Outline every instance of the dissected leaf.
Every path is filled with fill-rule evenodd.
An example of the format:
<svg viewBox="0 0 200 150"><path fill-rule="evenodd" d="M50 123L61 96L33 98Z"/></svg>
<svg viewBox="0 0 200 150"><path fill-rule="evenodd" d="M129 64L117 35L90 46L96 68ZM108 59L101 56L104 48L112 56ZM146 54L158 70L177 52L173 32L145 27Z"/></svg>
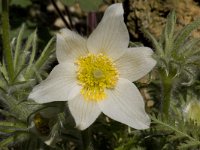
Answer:
<svg viewBox="0 0 200 150"><path fill-rule="evenodd" d="M194 148L200 145L200 142L195 141L191 140L187 140L189 141L184 142L186 143L182 143L178 146L178 150L188 150L190 148Z"/></svg>
<svg viewBox="0 0 200 150"><path fill-rule="evenodd" d="M85 11L93 11L97 10L99 6L102 2L102 0L78 0L78 1L80 4L81 8Z"/></svg>
<svg viewBox="0 0 200 150"><path fill-rule="evenodd" d="M10 3L10 5L16 5L20 6L24 8L32 4L33 3L29 0L12 0Z"/></svg>
<svg viewBox="0 0 200 150"><path fill-rule="evenodd" d="M101 0L62 0L62 2L66 5L70 6L76 3L77 1L79 3L81 8L85 11L93 11L97 10L99 6L103 1Z"/></svg>
<svg viewBox="0 0 200 150"><path fill-rule="evenodd" d="M75 0L62 0L60 1L64 3L62 4L64 4L68 6L74 5L73 4L77 1Z"/></svg>
<svg viewBox="0 0 200 150"><path fill-rule="evenodd" d="M2 12L2 0L0 2L0 15ZM0 33L1 33L1 32L0 31Z"/></svg>

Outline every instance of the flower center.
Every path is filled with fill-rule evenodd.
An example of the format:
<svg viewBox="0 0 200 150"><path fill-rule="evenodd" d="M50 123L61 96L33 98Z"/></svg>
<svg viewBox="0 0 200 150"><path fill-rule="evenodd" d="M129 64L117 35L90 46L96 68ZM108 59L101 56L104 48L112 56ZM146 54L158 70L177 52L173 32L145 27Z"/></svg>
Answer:
<svg viewBox="0 0 200 150"><path fill-rule="evenodd" d="M106 97L105 88L107 88L111 89L115 87L117 83L118 79L118 72L115 66L115 65L111 59L105 55L101 53L96 55L94 54L90 54L90 52L87 56L81 57L76 61L77 66L78 64L77 77L78 81L82 86L81 93L84 97L85 100L90 100L97 101L102 100Z"/></svg>

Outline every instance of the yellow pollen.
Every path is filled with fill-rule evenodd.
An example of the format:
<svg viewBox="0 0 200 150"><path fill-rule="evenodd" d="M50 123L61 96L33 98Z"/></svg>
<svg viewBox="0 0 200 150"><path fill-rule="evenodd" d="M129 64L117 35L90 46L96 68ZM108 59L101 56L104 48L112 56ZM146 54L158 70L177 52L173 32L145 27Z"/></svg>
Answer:
<svg viewBox="0 0 200 150"><path fill-rule="evenodd" d="M77 66L78 66L77 75L77 79L80 85L82 86L81 93L84 97L85 100L99 101L105 99L106 97L105 88L113 89L116 85L119 77L118 72L115 65L111 59L105 55L101 53L96 55L94 54L90 54L90 52L87 56L83 56L79 58L76 62Z"/></svg>

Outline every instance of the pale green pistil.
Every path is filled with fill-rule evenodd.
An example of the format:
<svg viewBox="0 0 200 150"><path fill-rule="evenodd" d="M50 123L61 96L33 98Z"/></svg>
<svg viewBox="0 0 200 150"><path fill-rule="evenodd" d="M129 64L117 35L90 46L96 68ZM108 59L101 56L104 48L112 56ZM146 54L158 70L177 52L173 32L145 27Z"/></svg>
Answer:
<svg viewBox="0 0 200 150"><path fill-rule="evenodd" d="M104 75L102 71L103 70L97 69L96 68L93 72L94 77L97 79L104 77Z"/></svg>

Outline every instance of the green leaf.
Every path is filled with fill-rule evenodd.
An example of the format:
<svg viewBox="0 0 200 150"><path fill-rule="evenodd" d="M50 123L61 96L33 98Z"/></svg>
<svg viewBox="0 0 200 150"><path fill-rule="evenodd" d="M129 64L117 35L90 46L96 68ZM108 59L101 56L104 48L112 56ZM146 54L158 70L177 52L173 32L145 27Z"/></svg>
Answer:
<svg viewBox="0 0 200 150"><path fill-rule="evenodd" d="M170 12L170 13L167 17L167 21L165 29L166 35L167 33L168 38L172 38L173 34L174 34L174 30L176 22L176 15L174 11Z"/></svg>
<svg viewBox="0 0 200 150"><path fill-rule="evenodd" d="M200 25L200 19L196 20L186 26L180 31L175 40L174 46L175 45L174 49L177 49L181 47L181 46L184 42L187 37L188 39L188 37L191 33L193 30L197 29Z"/></svg>
<svg viewBox="0 0 200 150"><path fill-rule="evenodd" d="M12 145L14 143L18 143L28 139L29 137L30 136L26 133L21 133L14 135L2 140L0 143L0 147L5 147L9 145Z"/></svg>
<svg viewBox="0 0 200 150"><path fill-rule="evenodd" d="M175 132L179 134L180 135L184 136L191 140L195 140L193 141L197 140L195 139L186 133L180 130L180 128L177 128L177 127L166 122L160 120L153 116L151 116L152 121L157 124L161 125L163 127L170 129L170 130Z"/></svg>
<svg viewBox="0 0 200 150"><path fill-rule="evenodd" d="M140 47L144 46L143 43L137 42L129 42L129 47Z"/></svg>
<svg viewBox="0 0 200 150"><path fill-rule="evenodd" d="M20 6L24 8L32 4L30 0L12 0L10 4L11 5L16 5Z"/></svg>
<svg viewBox="0 0 200 150"><path fill-rule="evenodd" d="M8 111L1 109L0 110L0 114L1 114L7 117L11 117L16 118L15 114L13 114Z"/></svg>
<svg viewBox="0 0 200 150"><path fill-rule="evenodd" d="M0 0L0 15L2 12L2 0Z"/></svg>
<svg viewBox="0 0 200 150"><path fill-rule="evenodd" d="M81 8L85 11L93 11L97 10L99 6L103 1L101 0L62 0L62 2L66 5L70 6L74 4L76 2L78 2L79 3Z"/></svg>
<svg viewBox="0 0 200 150"><path fill-rule="evenodd" d="M164 55L162 46L161 45L151 33L144 28L142 28L141 31L143 32L144 36L148 38L148 39L152 41L153 46L156 50L156 53L159 55L163 56Z"/></svg>
<svg viewBox="0 0 200 150"><path fill-rule="evenodd" d="M2 65L0 61L0 71L2 74L5 80L6 81L10 80L8 78L8 73L6 67L5 62L4 60Z"/></svg>
<svg viewBox="0 0 200 150"><path fill-rule="evenodd" d="M4 147L9 145L9 144L13 143L14 139L14 137L12 136L10 137L9 137L5 139L0 142L0 147Z"/></svg>
<svg viewBox="0 0 200 150"><path fill-rule="evenodd" d="M8 83L2 71L2 69L3 71L2 66L0 62L0 86L1 88L5 88L6 87Z"/></svg>
<svg viewBox="0 0 200 150"><path fill-rule="evenodd" d="M181 143L179 147L178 145L178 150L188 150L190 148L194 148L200 145L200 142L191 140L186 141L185 143Z"/></svg>
<svg viewBox="0 0 200 150"><path fill-rule="evenodd" d="M93 11L97 10L99 6L102 2L102 0L80 0L78 1L80 4L81 8L85 11Z"/></svg>
<svg viewBox="0 0 200 150"><path fill-rule="evenodd" d="M33 77L31 76L35 73L37 77L39 77L40 80L40 73L37 71L40 71L45 66L45 62L46 63L52 58L50 57L55 50L55 44L54 46L55 40L54 36L53 38L50 39L50 40L45 47L42 53L35 63L30 66L28 71L26 73L26 77L27 79L31 77Z"/></svg>
<svg viewBox="0 0 200 150"><path fill-rule="evenodd" d="M36 54L37 46L37 30L35 30L33 35L32 50L29 61L29 65L28 66L25 74L25 78L28 78L30 74L31 71L30 71L33 66L33 62Z"/></svg>
<svg viewBox="0 0 200 150"><path fill-rule="evenodd" d="M16 68L19 57L22 44L23 34L25 29L25 25L23 24L20 30L19 34L17 38L17 41L15 49L14 62L14 68L16 71Z"/></svg>
<svg viewBox="0 0 200 150"><path fill-rule="evenodd" d="M33 32L28 38L25 44L24 49L23 49L21 54L20 55L20 59L18 61L18 65L15 67L17 67L17 71L15 72L18 72L24 68L25 65L26 67L26 59L29 54L29 50L32 46L32 42L33 42L35 36L35 32Z"/></svg>
<svg viewBox="0 0 200 150"><path fill-rule="evenodd" d="M17 121L12 122L4 121L0 121L0 132L7 133L12 133L18 131L22 131L23 132L27 131L27 125L21 122L15 122Z"/></svg>
<svg viewBox="0 0 200 150"><path fill-rule="evenodd" d="M172 50L173 44L173 38L174 30L176 22L176 16L174 11L170 12L170 13L167 18L167 22L164 30L165 48L164 48L166 55L169 55L169 57L171 53L170 53L173 49Z"/></svg>
<svg viewBox="0 0 200 150"><path fill-rule="evenodd" d="M70 6L74 4L75 2L75 0L62 0L60 1L64 3L62 4L66 4L64 5Z"/></svg>
<svg viewBox="0 0 200 150"><path fill-rule="evenodd" d="M42 53L38 59L35 64L35 68L39 70L45 63L45 60L46 62L52 53L53 51L54 53L55 47L54 49L55 44L54 46L55 40L54 36L53 38L51 38L47 45L45 47Z"/></svg>
<svg viewBox="0 0 200 150"><path fill-rule="evenodd" d="M18 118L18 120L25 121L26 121L28 116L35 110L37 106L31 105L32 106L28 106L25 102L21 103L19 103L19 100L21 100L21 99L17 100L16 98L11 96L11 94L9 97L9 95L2 92L0 92L1 100L1 102L5 104L7 107L10 113L15 114L16 118Z"/></svg>

